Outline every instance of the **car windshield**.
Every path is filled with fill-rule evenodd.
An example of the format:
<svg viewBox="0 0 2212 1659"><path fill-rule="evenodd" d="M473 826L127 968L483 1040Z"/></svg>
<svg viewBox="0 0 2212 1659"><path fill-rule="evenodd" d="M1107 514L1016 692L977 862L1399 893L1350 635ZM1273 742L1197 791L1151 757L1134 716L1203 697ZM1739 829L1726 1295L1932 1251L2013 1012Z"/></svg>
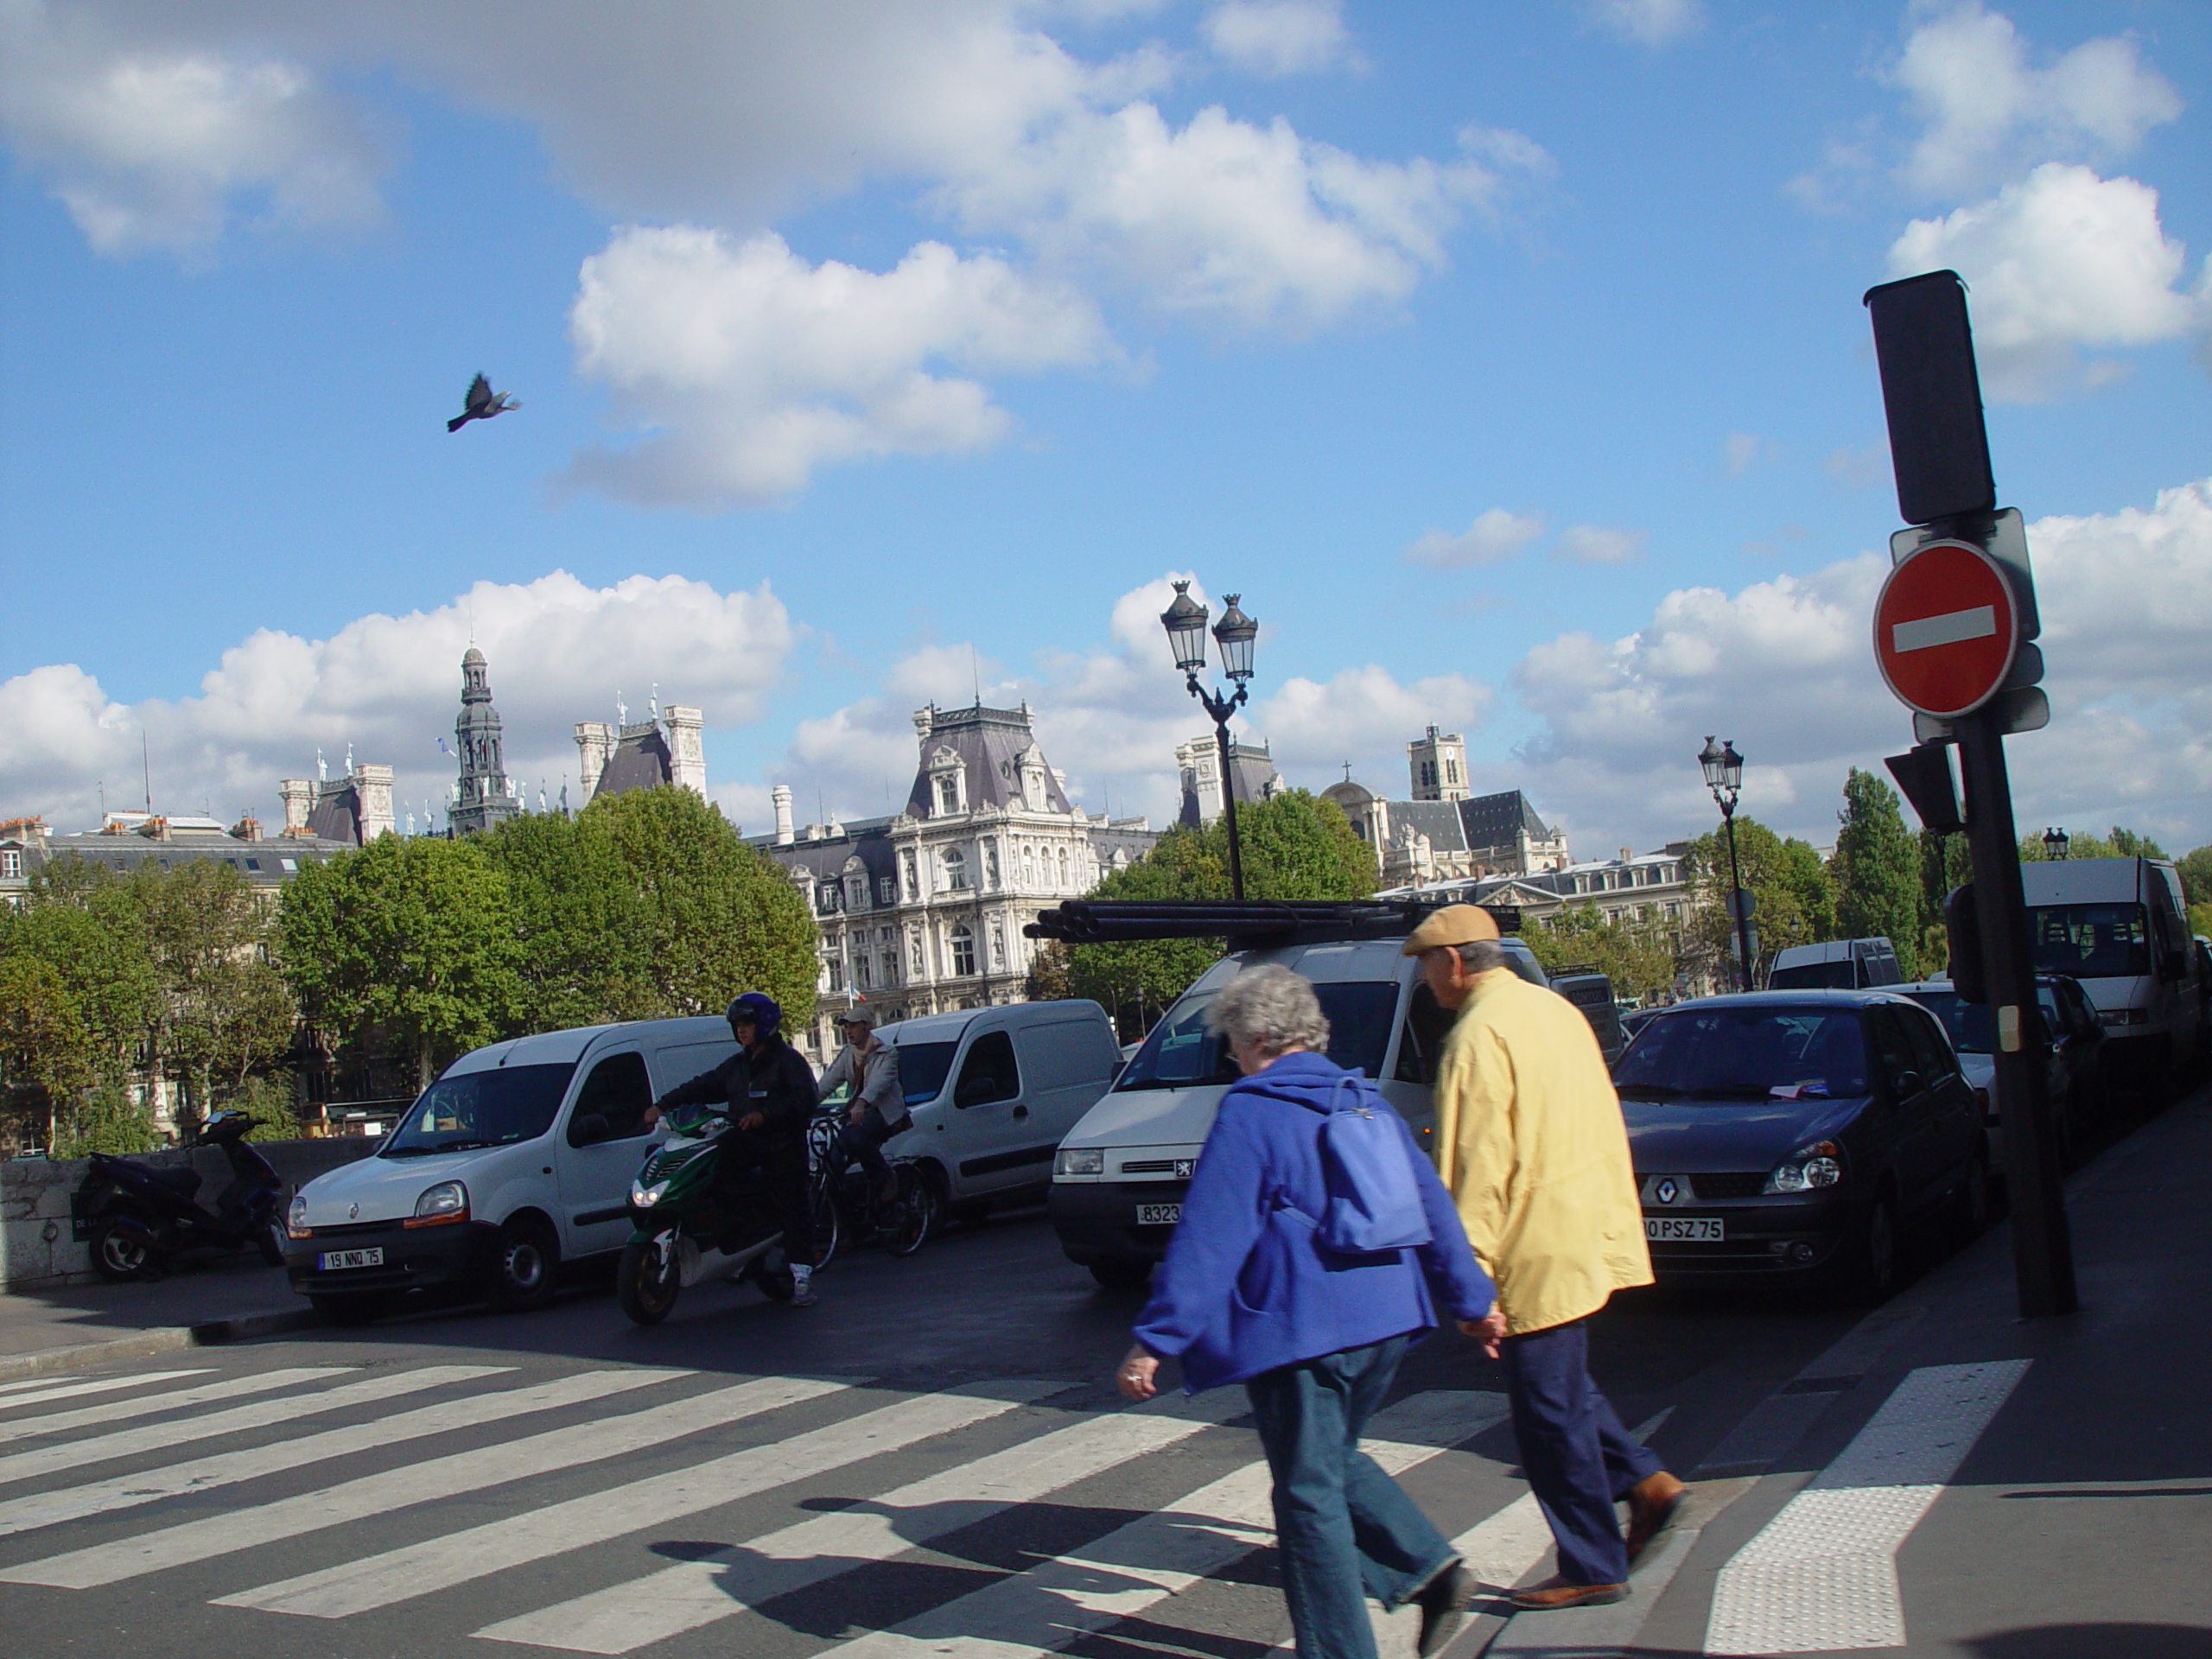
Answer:
<svg viewBox="0 0 2212 1659"><path fill-rule="evenodd" d="M906 1103L911 1107L934 1100L943 1089L957 1048L957 1041L902 1042L896 1046L900 1087Z"/></svg>
<svg viewBox="0 0 2212 1659"><path fill-rule="evenodd" d="M1957 1052L1986 1054L1994 1052L1988 1006L1967 1002L1954 991L1915 991L1906 993L1942 1021ZM2051 995L2046 988L2039 992L2047 1007L2050 1003Z"/></svg>
<svg viewBox="0 0 2212 1659"><path fill-rule="evenodd" d="M2140 904L2080 904L2031 907L2029 912L2032 958L2037 971L2064 974L2079 978L2140 976L2149 973L2146 917Z"/></svg>
<svg viewBox="0 0 2212 1659"><path fill-rule="evenodd" d="M442 1077L421 1096L387 1139L378 1155L386 1157L416 1156L525 1141L543 1135L551 1125L575 1068L573 1061L554 1064L498 1067Z"/></svg>
<svg viewBox="0 0 2212 1659"><path fill-rule="evenodd" d="M1857 1009L1721 1007L1662 1014L1647 1023L1614 1069L1617 1090L1628 1099L1854 1097L1867 1093L1865 1050Z"/></svg>
<svg viewBox="0 0 2212 1659"><path fill-rule="evenodd" d="M1156 1026L1116 1084L1116 1090L1160 1089L1234 1082L1239 1074L1223 1039L1205 1028L1204 1015L1216 992L1211 989L1186 994ZM1400 989L1395 982L1321 982L1313 986L1331 1033L1326 1055L1340 1067L1363 1070L1370 1078L1377 1077L1388 1045Z"/></svg>

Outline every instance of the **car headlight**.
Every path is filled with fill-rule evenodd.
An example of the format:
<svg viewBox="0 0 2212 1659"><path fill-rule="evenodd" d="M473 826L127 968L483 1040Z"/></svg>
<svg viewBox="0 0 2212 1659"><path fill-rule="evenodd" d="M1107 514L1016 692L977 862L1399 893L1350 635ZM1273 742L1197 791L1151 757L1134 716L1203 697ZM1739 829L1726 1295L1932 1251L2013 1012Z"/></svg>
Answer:
<svg viewBox="0 0 2212 1659"><path fill-rule="evenodd" d="M1832 1186L1839 1183L1842 1175L1842 1149L1833 1141L1825 1141L1799 1150L1770 1173L1763 1191L1768 1194L1798 1192Z"/></svg>
<svg viewBox="0 0 2212 1659"><path fill-rule="evenodd" d="M1082 1148L1062 1148L1055 1155L1055 1176L1098 1176L1103 1173L1103 1149L1096 1147Z"/></svg>
<svg viewBox="0 0 2212 1659"><path fill-rule="evenodd" d="M308 1202L303 1194L294 1196L289 1209L287 1225L288 1235L293 1238L306 1238L312 1235L308 1222Z"/></svg>
<svg viewBox="0 0 2212 1659"><path fill-rule="evenodd" d="M630 1200L632 1206L639 1208L650 1208L656 1205L666 1192L669 1183L664 1179L648 1186L639 1180L633 1180L630 1192Z"/></svg>
<svg viewBox="0 0 2212 1659"><path fill-rule="evenodd" d="M402 1224L410 1228L466 1222L468 1218L468 1203L465 1185L456 1180L439 1183L425 1190L418 1198L414 1215Z"/></svg>

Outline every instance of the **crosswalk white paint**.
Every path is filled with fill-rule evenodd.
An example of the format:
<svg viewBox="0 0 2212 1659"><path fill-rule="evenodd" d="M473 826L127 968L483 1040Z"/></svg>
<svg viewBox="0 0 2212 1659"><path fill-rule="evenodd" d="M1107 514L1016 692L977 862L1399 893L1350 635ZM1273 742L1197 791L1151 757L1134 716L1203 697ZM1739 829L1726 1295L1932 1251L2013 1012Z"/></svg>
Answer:
<svg viewBox="0 0 2212 1659"><path fill-rule="evenodd" d="M478 1630L485 1638L590 1653L620 1654L681 1634L874 1562L889 1560L932 1540L1173 1445L1246 1407L1241 1395L1217 1393L1174 1414L1141 1407L1093 1417L875 1497L862 1506L796 1524L705 1557Z"/></svg>
<svg viewBox="0 0 2212 1659"><path fill-rule="evenodd" d="M97 1405L0 1423L0 1443L70 1431L77 1428L181 1410L219 1400L253 1396L350 1373L357 1368L346 1366L283 1368L127 1401L112 1401Z"/></svg>
<svg viewBox="0 0 2212 1659"><path fill-rule="evenodd" d="M261 1505L226 1510L219 1515L0 1570L0 1580L78 1589L95 1587L401 1509L480 1491L505 1483L611 1458L792 1403L836 1386L766 1378L639 1411L409 1465ZM439 1418L470 1427L531 1412L579 1404L692 1375L683 1370L592 1371L470 1402L459 1410L433 1407ZM376 1447L392 1443L409 1428L436 1433L424 1420L387 1419L362 1427ZM204 1490L226 1471L200 1465L189 1490ZM130 1478L130 1489L179 1484L157 1472Z"/></svg>
<svg viewBox="0 0 2212 1659"><path fill-rule="evenodd" d="M0 1535L193 1493L200 1493L364 1451L375 1451L435 1435L602 1399L668 1378L668 1371L585 1371L526 1387L454 1400L286 1440L112 1478L0 1503ZM226 1549L244 1544L244 1529L225 1515ZM0 1577L28 1584L18 1569ZM385 1510L408 1501L395 1497Z"/></svg>
<svg viewBox="0 0 2212 1659"><path fill-rule="evenodd" d="M475 1528L424 1540L409 1547L218 1599L218 1604L334 1619L410 1599L511 1567L605 1541L608 1537L657 1526L977 1423L1065 1387L1060 1382L1024 1379L912 1398L808 1433Z"/></svg>
<svg viewBox="0 0 2212 1659"><path fill-rule="evenodd" d="M1925 1368L1912 1371L1847 1447L1726 1565L1716 1586L1704 1649L1710 1655L1764 1655L1904 1646L1906 1639L1895 1555L2018 1383L2031 1363L2025 1359Z"/></svg>
<svg viewBox="0 0 2212 1659"><path fill-rule="evenodd" d="M188 1376L205 1375L209 1368L195 1368L88 1380L41 1378L0 1385L0 1411L10 1411L28 1405L66 1398L116 1391Z"/></svg>
<svg viewBox="0 0 2212 1659"><path fill-rule="evenodd" d="M298 1418L352 1408L430 1389L481 1379L512 1369L495 1366L443 1365L371 1377L308 1394L213 1414L181 1423L149 1425L75 1441L31 1449L0 1458L0 1483L21 1480L234 1433L262 1429ZM0 1534L22 1529L7 1523L16 1505L0 1503ZM263 1448L272 1454L305 1443L293 1440Z"/></svg>

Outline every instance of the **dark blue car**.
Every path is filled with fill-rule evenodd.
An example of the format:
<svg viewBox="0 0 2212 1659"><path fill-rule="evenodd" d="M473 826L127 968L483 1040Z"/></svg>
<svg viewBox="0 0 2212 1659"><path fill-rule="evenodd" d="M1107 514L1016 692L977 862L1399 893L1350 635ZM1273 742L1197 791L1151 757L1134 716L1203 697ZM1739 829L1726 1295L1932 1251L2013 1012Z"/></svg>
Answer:
<svg viewBox="0 0 2212 1659"><path fill-rule="evenodd" d="M1909 1228L1947 1213L1968 1228L1986 1219L1987 1155L1978 1104L1941 1023L1909 998L1881 991L1783 991L1698 1000L1656 1012L1613 1068L1634 1160L1655 1273L1663 1281L1725 1277L1839 1283L1871 1300L1887 1294L1895 1281L1900 1236Z"/></svg>

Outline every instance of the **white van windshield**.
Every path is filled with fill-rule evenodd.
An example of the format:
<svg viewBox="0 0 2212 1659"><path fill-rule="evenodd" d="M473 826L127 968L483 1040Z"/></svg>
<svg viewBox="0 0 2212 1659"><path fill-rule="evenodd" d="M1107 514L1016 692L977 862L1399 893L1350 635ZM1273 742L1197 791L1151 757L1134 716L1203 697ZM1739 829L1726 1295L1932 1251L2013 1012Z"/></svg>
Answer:
<svg viewBox="0 0 2212 1659"><path fill-rule="evenodd" d="M496 1068L442 1077L424 1092L388 1138L378 1154L384 1157L418 1156L520 1142L538 1138L550 1128L575 1068L575 1062Z"/></svg>
<svg viewBox="0 0 2212 1659"><path fill-rule="evenodd" d="M2032 960L2037 971L2065 974L2079 978L2140 976L2149 973L2145 911L2140 904L2080 904L2033 906L2029 911Z"/></svg>
<svg viewBox="0 0 2212 1659"><path fill-rule="evenodd" d="M1115 1087L1119 1091L1234 1083L1239 1074L1223 1039L1205 1028L1204 1015L1216 992L1211 989L1185 995L1152 1032ZM1388 1046L1400 990L1396 982L1321 982L1313 987L1331 1030L1327 1058L1345 1069L1359 1069L1371 1078L1377 1077Z"/></svg>

